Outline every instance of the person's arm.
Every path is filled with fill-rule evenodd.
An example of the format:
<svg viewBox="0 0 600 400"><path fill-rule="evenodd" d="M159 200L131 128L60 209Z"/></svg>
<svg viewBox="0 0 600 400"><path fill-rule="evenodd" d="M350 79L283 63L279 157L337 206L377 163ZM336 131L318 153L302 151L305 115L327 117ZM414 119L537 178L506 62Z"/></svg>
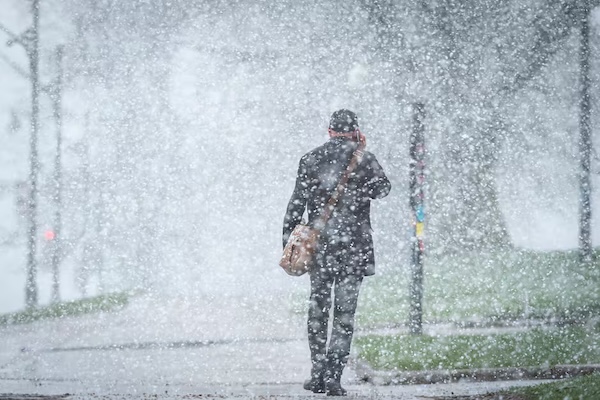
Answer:
<svg viewBox="0 0 600 400"><path fill-rule="evenodd" d="M295 185L293 193L289 201L283 223L283 247L285 247L293 230L301 221L306 206L308 195L308 178L306 166L306 159L304 156L300 161Z"/></svg>
<svg viewBox="0 0 600 400"><path fill-rule="evenodd" d="M366 187L366 192L369 197L373 199L379 199L387 196L391 189L391 184L381 166L374 155L370 154L370 156L367 161L368 163L367 168L370 173L368 174L369 178Z"/></svg>

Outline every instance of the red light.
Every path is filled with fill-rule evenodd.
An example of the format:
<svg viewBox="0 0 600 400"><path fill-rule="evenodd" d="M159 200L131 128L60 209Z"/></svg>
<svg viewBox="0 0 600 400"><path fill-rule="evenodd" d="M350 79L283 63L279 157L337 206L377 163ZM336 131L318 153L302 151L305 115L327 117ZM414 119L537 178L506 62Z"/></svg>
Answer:
<svg viewBox="0 0 600 400"><path fill-rule="evenodd" d="M51 230L47 230L44 234L44 238L48 241L51 241L55 239L55 232Z"/></svg>

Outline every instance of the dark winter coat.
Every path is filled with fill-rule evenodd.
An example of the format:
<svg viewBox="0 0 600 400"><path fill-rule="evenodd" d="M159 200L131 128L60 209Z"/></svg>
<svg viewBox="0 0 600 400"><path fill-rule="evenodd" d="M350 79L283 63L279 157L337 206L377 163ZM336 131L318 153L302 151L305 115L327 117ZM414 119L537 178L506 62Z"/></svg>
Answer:
<svg viewBox="0 0 600 400"><path fill-rule="evenodd" d="M370 203L372 199L385 197L391 189L391 185L382 168L373 154L365 150L361 161L350 176L345 190L329 220L321 233L319 244L318 263L321 268L328 263L324 260L334 260L334 264L341 265L349 273L366 276L374 274L374 259L371 223L370 218ZM300 160L294 191L288 205L283 228L283 242L284 246L296 225L300 223L305 209L307 210L309 225L313 226L323 211L349 163L353 153L359 144L347 138L336 137L306 154Z"/></svg>

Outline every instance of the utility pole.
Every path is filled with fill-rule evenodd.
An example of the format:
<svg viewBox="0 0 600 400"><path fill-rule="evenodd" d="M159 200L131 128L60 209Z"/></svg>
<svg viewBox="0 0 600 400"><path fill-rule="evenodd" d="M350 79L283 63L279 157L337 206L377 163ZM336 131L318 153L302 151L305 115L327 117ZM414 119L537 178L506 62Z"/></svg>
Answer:
<svg viewBox="0 0 600 400"><path fill-rule="evenodd" d="M53 227L54 235L52 246L52 302L56 303L60 301L60 290L59 267L62 256L62 217L61 213L62 209L62 164L61 160L62 154L62 114L61 110L62 104L62 78L63 72L62 68L63 46L58 46L56 50L57 76L53 89L53 111L56 123L56 146L54 168L54 177L55 191L54 195L55 211Z"/></svg>
<svg viewBox="0 0 600 400"><path fill-rule="evenodd" d="M32 26L19 36L15 35L0 24L0 29L11 37L6 45L11 46L16 42L25 49L29 60L31 87L31 125L29 164L30 168L28 177L27 210L28 223L27 236L27 258L26 281L26 308L36 307L38 302L37 279L37 262L36 258L37 248L37 197L38 193L37 182L39 166L38 153L39 107L39 94L40 90L39 79L39 0L32 0Z"/></svg>
<svg viewBox="0 0 600 400"><path fill-rule="evenodd" d="M424 221L425 217L424 208L425 155L424 132L425 107L423 103L413 103L413 128L410 137L410 141L409 202L413 217L414 235L412 239L412 257L410 293L409 330L411 334L418 335L422 334L422 326L423 268L424 242Z"/></svg>
<svg viewBox="0 0 600 400"><path fill-rule="evenodd" d="M591 159L591 134L590 85L589 66L590 53L589 36L590 26L589 22L590 14L590 9L589 0L581 0L581 27L580 60L580 137L579 141L580 163L580 210L579 233L579 249L581 262L588 263L592 261L591 224L591 204L590 200L591 192L590 167Z"/></svg>
<svg viewBox="0 0 600 400"><path fill-rule="evenodd" d="M38 153L39 107L39 0L32 0L32 9L33 25L31 31L31 37L28 50L31 74L32 90L31 98L32 106L30 148L30 170L29 179L30 183L29 212L29 227L28 238L26 299L26 304L28 308L36 307L38 302L37 279L37 262L36 258L37 250L37 197L38 193L37 182L39 166Z"/></svg>

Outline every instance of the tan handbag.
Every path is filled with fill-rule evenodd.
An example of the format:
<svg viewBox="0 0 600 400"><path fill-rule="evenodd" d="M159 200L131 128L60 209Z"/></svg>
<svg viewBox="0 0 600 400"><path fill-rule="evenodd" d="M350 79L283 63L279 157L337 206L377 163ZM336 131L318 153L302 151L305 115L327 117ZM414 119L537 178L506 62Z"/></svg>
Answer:
<svg viewBox="0 0 600 400"><path fill-rule="evenodd" d="M284 249L282 257L279 264L289 275L296 276L300 276L309 271L314 266L317 247L320 234L320 228L324 227L332 213L341 195L345 189L346 184L350 175L363 154L362 145L355 152L336 189L326 206L323 214L314 228L304 223L300 223L294 228Z"/></svg>
<svg viewBox="0 0 600 400"><path fill-rule="evenodd" d="M302 275L310 270L313 266L319 235L319 231L301 222L294 228L284 249L283 255L279 264L289 275L298 276Z"/></svg>

